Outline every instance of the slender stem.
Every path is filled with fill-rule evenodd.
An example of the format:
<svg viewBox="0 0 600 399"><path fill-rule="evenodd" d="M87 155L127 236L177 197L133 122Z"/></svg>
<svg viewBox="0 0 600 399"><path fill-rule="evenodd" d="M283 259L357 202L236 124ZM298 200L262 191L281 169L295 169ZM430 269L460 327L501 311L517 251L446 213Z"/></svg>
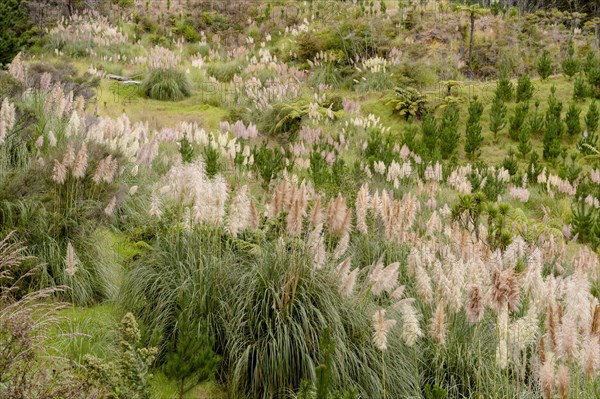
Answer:
<svg viewBox="0 0 600 399"><path fill-rule="evenodd" d="M382 351L382 374L383 392L383 398L386 399L386 391L385 374L385 356L384 358L385 351Z"/></svg>

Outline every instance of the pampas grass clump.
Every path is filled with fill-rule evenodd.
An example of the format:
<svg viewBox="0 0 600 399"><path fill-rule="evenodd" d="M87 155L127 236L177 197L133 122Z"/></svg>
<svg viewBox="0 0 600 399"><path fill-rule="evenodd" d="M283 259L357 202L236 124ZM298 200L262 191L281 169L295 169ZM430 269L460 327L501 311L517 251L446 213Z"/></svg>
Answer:
<svg viewBox="0 0 600 399"><path fill-rule="evenodd" d="M190 96L192 93L192 86L184 72L171 68L166 69L153 69L142 83L141 88L143 94L155 100L168 101L178 101Z"/></svg>

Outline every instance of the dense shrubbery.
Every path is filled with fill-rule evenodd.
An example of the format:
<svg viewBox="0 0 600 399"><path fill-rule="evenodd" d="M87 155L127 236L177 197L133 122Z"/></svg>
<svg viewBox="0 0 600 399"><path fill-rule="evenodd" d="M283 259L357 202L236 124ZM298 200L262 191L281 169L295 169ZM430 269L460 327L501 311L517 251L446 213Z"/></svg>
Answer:
<svg viewBox="0 0 600 399"><path fill-rule="evenodd" d="M0 3L0 65L6 65L12 61L16 54L20 52L22 48L29 44L32 37L31 23L26 15L25 8L22 4L21 0L7 0Z"/></svg>
<svg viewBox="0 0 600 399"><path fill-rule="evenodd" d="M163 69L162 68L152 70L142 83L140 88L144 95L156 100L167 101L178 101L190 96L192 93L192 87L186 75L182 72L175 69Z"/></svg>
<svg viewBox="0 0 600 399"><path fill-rule="evenodd" d="M600 244L600 169L597 103L589 100L600 88L591 27L558 12L522 16L497 4L491 11L475 4L462 8L472 19L443 6L435 21L417 5L405 5L403 16L383 1L352 3L331 13L328 2L297 3L298 16L286 15L281 3L242 4L240 13L224 2L219 10L191 10L176 0L140 7L131 21L106 18L98 14L74 15L51 27L36 55L20 54L0 77L0 235L13 235L0 243L0 340L7 358L0 357L0 397L91 398L205 397L204 386L222 387L230 398L355 399L493 397L584 397L598 389L599 285L597 248ZM137 84L127 90L138 104L120 90L102 93L107 73L136 77L149 70L140 98ZM61 323L44 331L45 311L61 308L60 300L72 304ZM39 63L49 50L58 58L80 57L76 66ZM65 355L52 375L46 353ZM190 96L190 100L171 105L147 99L178 100ZM474 80L483 76L500 78L491 84ZM27 243L27 248L9 244L11 238ZM204 88L193 94L188 79Z"/></svg>
<svg viewBox="0 0 600 399"><path fill-rule="evenodd" d="M373 304L366 303L358 309L337 292L337 281L329 266L317 272L309 266L310 256L299 242L276 243L264 242L259 235L248 235L243 239L230 239L215 229L197 228L189 232L170 233L159 240L163 244L141 257L130 273L124 288L126 305L137 312L148 326L159 331L166 343L181 326L175 322L184 308L195 323L209 322L211 335L216 337L215 350L224 357L222 372L234 397L244 393L254 397L269 397L282 394L289 388L298 387L303 379L314 379L320 353L318 343L325 329L329 329L336 346L332 369L332 380L337 387L355 386L362 394L378 398L381 394L379 354L370 344L369 317ZM417 370L411 353L399 351L387 360L386 369L389 380L387 388L390 395L401 396L414 394Z"/></svg>

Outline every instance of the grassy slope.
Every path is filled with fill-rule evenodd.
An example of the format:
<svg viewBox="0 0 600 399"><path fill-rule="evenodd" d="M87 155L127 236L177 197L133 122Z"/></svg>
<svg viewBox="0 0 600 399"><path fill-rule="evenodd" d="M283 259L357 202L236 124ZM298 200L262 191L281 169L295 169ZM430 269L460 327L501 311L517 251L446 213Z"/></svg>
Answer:
<svg viewBox="0 0 600 399"><path fill-rule="evenodd" d="M107 360L114 359L118 343L116 333L118 324L125 312L114 303L106 302L92 307L71 307L61 310L58 315L60 320L48 333L50 340L50 355L63 356L73 360L77 364L81 364L84 356L88 354ZM113 231L101 231L99 245L115 253L119 260L113 264L122 267L139 252L137 246L128 241L126 237ZM152 396L158 399L176 398L176 383L158 372L150 381ZM219 387L214 383L203 383L195 387L183 397L190 399L201 399L205 398L218 399L224 397ZM120 273L122 268L118 268L115 273Z"/></svg>
<svg viewBox="0 0 600 399"><path fill-rule="evenodd" d="M107 80L102 80L98 93L98 112L100 116L118 117L125 111L132 122L148 121L150 129L173 126L181 122L195 122L207 129L218 129L219 122L225 118L227 111L221 108L214 107L206 103L206 99L203 93L197 93L187 99L177 102L165 102L144 98L135 92L136 87L120 85Z"/></svg>
<svg viewBox="0 0 600 399"><path fill-rule="evenodd" d="M148 121L151 129L172 126L182 121L195 122L207 129L217 129L219 121L226 118L227 110L209 105L205 93L198 91L190 98L176 103L167 103L144 98L135 93L136 87L126 87L104 79L98 91L97 110L99 115L117 117L125 111L132 122ZM123 313L114 304L106 303L94 307L62 310L63 321L51 332L57 353L66 354L79 362L86 353L106 358L114 348L114 327ZM488 125L488 113L495 82L488 82L484 84L465 82L462 92L463 101L460 107L462 135L467 112L468 93L476 93L486 106L482 121L484 141L480 157L488 163L495 164L501 163L511 147L516 147L517 143L512 142L508 136L508 126L500 133L498 143L494 143ZM405 122L393 115L380 98L389 93L359 93L351 91L339 91L341 95L359 100L364 114L372 113L381 118L383 124L392 128L392 132L401 133ZM561 76L556 75L544 82L534 79L536 89L534 100L540 100L540 111L545 112L547 99L552 85L556 85L558 99L564 102L564 112L572 100L573 83ZM510 204L520 207L532 221L539 221L542 216L539 203L549 204L550 198L539 193L532 193L532 201L527 204L521 204L509 199ZM152 381L152 390L157 398L173 398L177 384L158 373ZM552 200L554 213L550 217L549 225L558 229L570 212L567 202ZM214 384L196 386L186 397L191 398L220 398L224 396ZM116 244L123 263L137 251L129 246L121 246L125 238L112 234L105 244L115 249ZM90 62L86 59L78 59L75 64L82 71L86 70ZM541 154L541 138L532 138L533 149ZM589 105L588 101L578 104L582 109L582 119ZM117 65L124 75L136 72ZM514 103L510 103L508 117L512 115ZM575 250L576 244L569 244L569 251ZM463 155L463 140L458 150ZM437 88L431 87L428 92L435 93ZM198 82L193 72L193 81Z"/></svg>
<svg viewBox="0 0 600 399"><path fill-rule="evenodd" d="M489 111L495 88L495 82L478 83L466 81L460 91L461 103L459 109L461 118L459 124L462 137L459 146L459 159L464 159L464 128L467 117L468 102L471 94L476 94L485 107L481 122L484 139L481 150L481 159L490 164L499 164L507 155L511 146L515 151L518 143L510 139L508 135L508 121L506 127L499 132L497 144L493 139L493 134L489 129ZM532 113L535 101L540 100L540 113L545 114L547 107L547 101L552 86L556 86L556 98L563 102L563 117L572 101L573 91L573 81L567 79L561 75L554 75L544 82L537 78L532 79L535 89L534 96L530 104L529 116ZM372 113L381 118L383 124L392 128L391 132L401 133L406 123L403 119L393 115L389 107L382 102L381 97L386 93L370 93L362 103L362 111L367 114ZM582 127L586 127L583 119L592 100L588 99L578 103L578 106L582 109L581 120ZM542 137L532 137L533 150L542 153ZM574 146L578 138L563 137L562 142L567 145L570 151L574 151ZM507 122L513 114L516 102L507 103ZM516 87L517 81L513 78L513 86ZM430 102L435 104L435 100Z"/></svg>

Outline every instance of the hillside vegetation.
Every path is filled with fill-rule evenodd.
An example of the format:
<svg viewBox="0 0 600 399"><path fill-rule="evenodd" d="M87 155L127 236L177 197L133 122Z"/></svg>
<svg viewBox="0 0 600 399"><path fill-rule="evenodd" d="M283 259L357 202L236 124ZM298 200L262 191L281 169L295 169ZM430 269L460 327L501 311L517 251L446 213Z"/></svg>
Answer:
<svg viewBox="0 0 600 399"><path fill-rule="evenodd" d="M402 1L157 1L69 2L67 8L49 1L10 1L0 7L0 102L0 376L0 399L155 398L441 399L446 398L599 398L600 386L600 9L590 1L519 2L514 8L502 2Z"/></svg>

